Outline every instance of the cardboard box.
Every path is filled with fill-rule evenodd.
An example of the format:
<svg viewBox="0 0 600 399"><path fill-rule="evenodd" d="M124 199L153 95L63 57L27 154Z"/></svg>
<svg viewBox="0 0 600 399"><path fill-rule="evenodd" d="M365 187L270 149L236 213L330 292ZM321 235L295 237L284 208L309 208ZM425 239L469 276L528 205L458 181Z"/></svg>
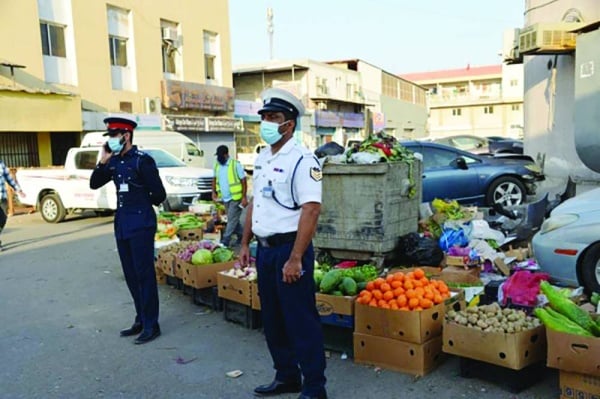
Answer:
<svg viewBox="0 0 600 399"><path fill-rule="evenodd" d="M255 281L251 283L252 287L251 288L251 306L253 310L261 310L260 298L258 289L258 285L256 281Z"/></svg>
<svg viewBox="0 0 600 399"><path fill-rule="evenodd" d="M480 276L480 267L474 267L465 269L464 267L448 266L442 270L439 278L444 281L448 283L460 283L464 284L481 283Z"/></svg>
<svg viewBox="0 0 600 399"><path fill-rule="evenodd" d="M422 344L418 344L381 337L358 333L355 332L353 337L354 345L354 363L367 364L402 372L418 376L422 376L428 373L441 363L444 357L442 350L442 341L441 337L434 338Z"/></svg>
<svg viewBox="0 0 600 399"><path fill-rule="evenodd" d="M157 284L166 284L166 276L161 268L155 267L155 272Z"/></svg>
<svg viewBox="0 0 600 399"><path fill-rule="evenodd" d="M196 266L186 262L182 262L183 278L184 284L198 289L210 287L217 285L217 274L221 271L227 270L233 267L236 261L228 261L230 262L225 262L206 265L200 265Z"/></svg>
<svg viewBox="0 0 600 399"><path fill-rule="evenodd" d="M251 304L251 282L247 280L237 278L226 275L222 272L218 272L217 276L218 296L238 303L250 306Z"/></svg>
<svg viewBox="0 0 600 399"><path fill-rule="evenodd" d="M462 310L466 308L466 303L465 290L458 288L450 288L450 292L451 294L450 298L449 298L444 301L446 306L445 307L445 311L453 310L458 311Z"/></svg>
<svg viewBox="0 0 600 399"><path fill-rule="evenodd" d="M446 266L473 267L478 266L481 262L480 258L475 259L471 259L467 256L456 256L446 255L445 260Z"/></svg>
<svg viewBox="0 0 600 399"><path fill-rule="evenodd" d="M197 228L195 229L184 229L177 231L177 236L180 240L185 241L197 241L202 240L203 236L203 229L201 228Z"/></svg>
<svg viewBox="0 0 600 399"><path fill-rule="evenodd" d="M537 362L543 361L546 355L546 343L545 326L540 326L534 329L516 333L510 333L484 332L471 327L463 326L453 322L446 321L443 326L443 352L477 360L516 370Z"/></svg>
<svg viewBox="0 0 600 399"><path fill-rule="evenodd" d="M568 372L561 370L559 374L560 395L560 399L600 399L600 377Z"/></svg>
<svg viewBox="0 0 600 399"><path fill-rule="evenodd" d="M216 243L220 243L221 239L221 233L222 232L218 231L214 233L203 233L203 239L209 240L214 242Z"/></svg>
<svg viewBox="0 0 600 399"><path fill-rule="evenodd" d="M338 296L316 293L316 305L320 316L328 316L332 314L338 314L351 316L354 315L354 304L357 296Z"/></svg>
<svg viewBox="0 0 600 399"><path fill-rule="evenodd" d="M445 311L445 304L443 303L436 305L432 308L421 311L403 311L378 308L356 303L355 306L355 332L359 333L383 337L415 343L422 343L441 335L442 327Z"/></svg>
<svg viewBox="0 0 600 399"><path fill-rule="evenodd" d="M600 338L596 337L585 337L577 335L558 332L547 328L546 334L548 343L547 366L565 371L600 377Z"/></svg>
<svg viewBox="0 0 600 399"><path fill-rule="evenodd" d="M526 248L514 248L510 245L508 251L504 251L504 255L507 257L511 258L515 258L517 259L515 260L520 262L525 260L529 258L532 253L532 251L529 246Z"/></svg>
<svg viewBox="0 0 600 399"><path fill-rule="evenodd" d="M156 262L158 266L166 275L171 276L175 276L176 261L174 253L170 251L166 251L162 250L164 251L159 251Z"/></svg>

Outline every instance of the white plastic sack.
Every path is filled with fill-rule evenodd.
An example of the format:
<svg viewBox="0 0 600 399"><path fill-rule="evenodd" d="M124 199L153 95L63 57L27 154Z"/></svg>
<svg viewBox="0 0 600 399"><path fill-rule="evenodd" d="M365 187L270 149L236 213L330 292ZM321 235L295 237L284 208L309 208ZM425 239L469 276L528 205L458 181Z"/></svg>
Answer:
<svg viewBox="0 0 600 399"><path fill-rule="evenodd" d="M379 163L382 157L378 154L369 153L365 152L358 152L351 155L351 157L352 161L358 164L370 164Z"/></svg>
<svg viewBox="0 0 600 399"><path fill-rule="evenodd" d="M470 240L477 239L483 239L481 240L491 239L495 240L497 243L501 243L506 239L503 233L497 230L490 228L488 223L484 220L473 220L470 222L471 228L468 232L468 236Z"/></svg>

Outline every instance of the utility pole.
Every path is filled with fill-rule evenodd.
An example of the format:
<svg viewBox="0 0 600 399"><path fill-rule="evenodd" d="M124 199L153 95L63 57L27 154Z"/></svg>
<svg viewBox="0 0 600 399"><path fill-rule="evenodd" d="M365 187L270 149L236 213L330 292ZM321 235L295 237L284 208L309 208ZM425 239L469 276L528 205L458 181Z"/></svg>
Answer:
<svg viewBox="0 0 600 399"><path fill-rule="evenodd" d="M267 30L269 38L269 52L270 60L274 59L273 58L273 36L274 32L273 15L273 11L272 7L268 7L267 10Z"/></svg>

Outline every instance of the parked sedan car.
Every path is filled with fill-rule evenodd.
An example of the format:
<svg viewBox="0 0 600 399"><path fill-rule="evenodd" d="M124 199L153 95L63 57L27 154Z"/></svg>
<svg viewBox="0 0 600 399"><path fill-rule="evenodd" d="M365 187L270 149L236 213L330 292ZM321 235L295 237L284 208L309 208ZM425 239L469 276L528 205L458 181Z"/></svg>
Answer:
<svg viewBox="0 0 600 399"><path fill-rule="evenodd" d="M600 195L600 187L579 195L564 202L553 210L550 217L542 225L539 232L533 237L532 244L535 257L541 269L550 274L552 278L564 284L575 286L583 286L589 291L600 292L600 203L598 199Z"/></svg>
<svg viewBox="0 0 600 399"><path fill-rule="evenodd" d="M514 139L499 137L488 137L488 144L489 152L495 154L502 154L506 153L519 154L523 154L524 148L522 140L518 140Z"/></svg>
<svg viewBox="0 0 600 399"><path fill-rule="evenodd" d="M471 135L455 135L446 137L434 138L432 141L436 143L445 145L473 153L480 154L489 152L488 141L487 139L482 137Z"/></svg>
<svg viewBox="0 0 600 399"><path fill-rule="evenodd" d="M498 157L491 155L478 155L440 144L429 142L406 141L401 144L414 152L422 154L424 170L422 185L423 202L429 202L436 198L453 199L465 204L472 204L490 206L497 203L503 207L519 205L525 202L528 195L534 195L536 190L536 182L544 180L543 174L531 157L522 155L505 155Z"/></svg>

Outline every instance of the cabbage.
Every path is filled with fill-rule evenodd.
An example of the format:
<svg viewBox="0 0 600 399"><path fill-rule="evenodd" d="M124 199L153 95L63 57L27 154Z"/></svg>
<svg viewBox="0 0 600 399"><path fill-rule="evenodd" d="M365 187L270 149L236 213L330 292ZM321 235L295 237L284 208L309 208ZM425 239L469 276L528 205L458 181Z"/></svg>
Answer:
<svg viewBox="0 0 600 399"><path fill-rule="evenodd" d="M198 249L198 250L194 252L191 258L191 260L192 264L196 265L209 264L213 263L212 254L210 250L206 249Z"/></svg>
<svg viewBox="0 0 600 399"><path fill-rule="evenodd" d="M219 263L226 262L232 259L233 257L233 251L223 247L220 247L215 249L212 253L212 257L215 263Z"/></svg>

